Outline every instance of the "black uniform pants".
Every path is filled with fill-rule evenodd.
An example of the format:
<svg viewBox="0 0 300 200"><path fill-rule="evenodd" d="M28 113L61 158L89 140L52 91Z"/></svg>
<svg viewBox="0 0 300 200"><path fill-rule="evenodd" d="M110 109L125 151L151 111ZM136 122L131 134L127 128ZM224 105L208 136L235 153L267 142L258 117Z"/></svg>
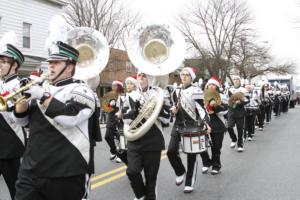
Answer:
<svg viewBox="0 0 300 200"><path fill-rule="evenodd" d="M117 131L115 127L108 127L106 128L105 139L110 148L110 150L111 154L115 154L113 155L117 154L117 151L115 142L114 138L115 139L116 136L117 138Z"/></svg>
<svg viewBox="0 0 300 200"><path fill-rule="evenodd" d="M265 108L265 112L266 122L270 122L271 121L272 107L271 105L267 105Z"/></svg>
<svg viewBox="0 0 300 200"><path fill-rule="evenodd" d="M16 158L18 159L0 159L0 176L2 175L6 183L9 190L10 195L12 199L13 200L16 192L15 185L16 182L20 164L20 158Z"/></svg>
<svg viewBox="0 0 300 200"><path fill-rule="evenodd" d="M180 139L180 135L173 132L173 131L177 131L176 130L175 126L172 131L171 137L168 148L167 155L170 163L175 172L176 175L179 176L183 175L186 171L181 159L179 152ZM198 163L196 161L197 154L187 154L187 169L185 185L188 186L193 186L196 180L197 171L197 167ZM202 160L204 166L209 167L210 165L210 160L209 156L207 152L203 152L205 153L201 154Z"/></svg>
<svg viewBox="0 0 300 200"><path fill-rule="evenodd" d="M18 180L16 186L16 193L15 200L81 200L85 199L89 189L88 186L88 181L85 175L79 175L70 177L54 178L40 178L36 177L30 173L26 173L21 170L18 175Z"/></svg>
<svg viewBox="0 0 300 200"><path fill-rule="evenodd" d="M281 104L279 99L275 99L274 106L274 110L275 116L280 116L281 112Z"/></svg>
<svg viewBox="0 0 300 200"><path fill-rule="evenodd" d="M265 106L261 106L258 108L260 108L259 112L255 115L257 115L258 124L259 128L263 128L264 126L265 114L266 110L265 112Z"/></svg>
<svg viewBox="0 0 300 200"><path fill-rule="evenodd" d="M224 137L224 132L213 132L211 133L212 145L211 149L212 153L212 160L211 158L212 169L219 170L221 169L221 158L220 160L221 150L222 146Z"/></svg>
<svg viewBox="0 0 300 200"><path fill-rule="evenodd" d="M156 191L155 193L157 176L160 164L161 151L140 152L128 149L130 150L127 151L128 167L126 172L131 184L131 186L136 197L139 198L145 196L147 200L156 200ZM142 170L144 169L145 183L141 174Z"/></svg>
<svg viewBox="0 0 300 200"><path fill-rule="evenodd" d="M253 135L255 131L255 120L256 116L253 112L253 114L247 114L245 117L245 124L244 128L245 132L244 133L244 137L248 137L247 136L252 138Z"/></svg>
<svg viewBox="0 0 300 200"><path fill-rule="evenodd" d="M238 147L243 147L243 135L244 121L244 117L238 117L228 116L228 132L231 138L232 142L237 142ZM233 128L235 124L237 126L238 136L238 138L234 132L234 130Z"/></svg>

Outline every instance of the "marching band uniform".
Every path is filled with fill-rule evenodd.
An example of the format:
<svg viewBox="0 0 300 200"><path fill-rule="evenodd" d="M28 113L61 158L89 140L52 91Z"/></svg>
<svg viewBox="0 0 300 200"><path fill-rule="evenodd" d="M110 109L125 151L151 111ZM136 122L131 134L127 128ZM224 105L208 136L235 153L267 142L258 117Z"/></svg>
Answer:
<svg viewBox="0 0 300 200"><path fill-rule="evenodd" d="M232 142L230 146L231 148L235 147L237 142L238 150L238 152L242 152L244 150L243 145L243 134L244 122L245 112L244 105L248 103L249 102L245 99L240 102L240 103L235 106L237 107L229 107L228 114L227 119L228 117L228 132L231 138ZM230 88L228 92L228 96L231 97L231 95L236 94L234 93L240 92L245 94L245 88L241 87L241 85L238 85L240 86ZM236 123L237 130L238 132L238 136L235 135L234 130L233 128ZM239 80L239 84L240 82L240 77L238 76L234 76L233 80Z"/></svg>
<svg viewBox="0 0 300 200"><path fill-rule="evenodd" d="M277 85L276 87L275 85L274 101L274 110L275 116L280 116L282 107L281 104L282 99L281 94L281 92L279 86Z"/></svg>
<svg viewBox="0 0 300 200"><path fill-rule="evenodd" d="M134 141L128 141L128 153L127 151L128 167L126 172L131 184L132 189L135 194L137 200L145 199L148 200L154 200L157 198L156 189L156 184L157 176L160 164L161 151L165 148L165 144L163 135L161 122L157 120L146 134L140 138ZM129 116L129 120L134 120L138 115L138 107L143 104L137 100L141 98L132 98L133 102L129 103L131 104L130 108L127 112L127 116L123 116L125 120ZM141 96L151 97L153 91L150 85L151 81L151 76L140 73L138 76L138 81L142 82L147 80L148 83ZM169 118L169 114L165 112L168 110L164 105L161 112L158 118ZM142 170L144 170L145 183L141 174Z"/></svg>
<svg viewBox="0 0 300 200"><path fill-rule="evenodd" d="M264 122L266 114L265 115L266 110L265 112L266 106L265 99L263 97L261 93L257 93L260 91L256 90L253 93L253 98L257 104L258 108L257 112L255 109L255 111L257 118L257 124L259 128L258 130L262 131L264 126Z"/></svg>
<svg viewBox="0 0 300 200"><path fill-rule="evenodd" d="M189 193L194 190L194 184L196 180L197 170L197 163L196 158L197 154L187 154L187 173L179 154L180 135L177 131L185 127L193 126L191 127L199 126L198 121L206 125L209 121L209 117L205 109L203 99L203 93L201 89L193 85L189 84L180 89L176 89L173 94L174 102L178 110L176 114L176 118L174 126L171 133L171 137L167 153L168 158L170 163L174 170L177 177L176 180L176 185L181 185L183 181L186 172L186 176L184 192ZM192 68L186 67L181 72L181 76L187 76L183 73L189 73L193 81L196 77L195 73ZM209 156L206 151L202 156L203 164L205 167L209 167L211 165ZM192 110L185 107L186 103L190 105Z"/></svg>
<svg viewBox="0 0 300 200"><path fill-rule="evenodd" d="M118 104L118 109L117 116L119 111L120 112L120 116L118 116L119 122L118 130L119 129L123 129L124 123L130 124L129 123L131 122L131 118L134 118L140 105L139 102L141 95L135 90L138 86L138 81L137 83L136 77L130 76L126 78L125 82L127 89L127 93L125 94L125 98L122 94L118 99L117 106ZM118 157L127 165L128 164L127 155L127 150L125 149L121 149L116 153L118 153ZM128 89L128 84L132 84L134 88L135 89Z"/></svg>
<svg viewBox="0 0 300 200"><path fill-rule="evenodd" d="M265 107L266 119L266 123L270 123L272 117L272 113L273 99L272 99L274 95L273 96L273 92L269 86L270 85L264 85L262 94L264 94Z"/></svg>
<svg viewBox="0 0 300 200"><path fill-rule="evenodd" d="M25 136L21 126L18 125L13 118L12 112L5 112L0 112L0 175L3 175L5 181L8 187L10 194L11 198L14 199L15 191L15 184L17 180L17 176L20 164L20 160L24 152L25 148ZM1 68L3 73L7 65L8 70L6 74L1 74L2 78L4 79L0 86L1 90L1 96L4 96L10 92L12 92L20 86L20 81L17 75L12 70L13 65L16 64L17 67L15 71L17 71L20 66L24 61L24 57L20 51L15 47L13 45L7 44L7 48L4 52L0 53ZM8 110L12 111L14 105L8 105ZM6 62L5 58L13 60L10 62Z"/></svg>
<svg viewBox="0 0 300 200"><path fill-rule="evenodd" d="M212 169L211 174L215 175L219 173L222 165L221 164L221 150L225 132L227 131L224 115L226 115L228 110L227 99L224 95L220 93L221 100L221 104L220 105L214 104L213 105L209 104L207 105L206 110L208 111L210 118L209 124L212 130L210 134L211 135L212 143L211 149L212 155L211 159ZM216 86L216 92L219 92L220 84L220 83L216 78L212 77L208 81L206 85L206 89L210 89L211 88L207 88L212 84ZM210 99L209 102L216 101L215 99Z"/></svg>
<svg viewBox="0 0 300 200"><path fill-rule="evenodd" d="M108 118L107 122L106 127L105 139L110 148L111 156L110 155L110 160L114 160L118 163L122 162L121 161L121 160L117 155L117 148L115 142L115 138L118 139L117 137L118 137L117 131L118 121L116 117L116 113L118 110L116 105L117 101L117 99L111 99L109 103L110 105L113 109L112 111L108 113ZM122 81L117 80L112 82L112 87L115 86L118 88L118 92L121 93L121 88L123 88L123 84Z"/></svg>
<svg viewBox="0 0 300 200"><path fill-rule="evenodd" d="M247 136L248 141L252 141L252 138L255 132L255 122L256 116L259 110L258 104L255 100L255 95L253 95L251 86L249 85L247 88L247 92L245 93L245 97L249 99L249 103L246 104L245 107L246 112L245 117L244 131L244 135L245 139Z"/></svg>
<svg viewBox="0 0 300 200"><path fill-rule="evenodd" d="M48 58L50 74L59 73L53 80L52 85L44 83L43 87L36 85L23 92L30 96L29 100L29 106L21 109L21 106L26 104L17 104L14 112L16 121L22 125L29 124L30 136L20 169L16 186L16 200L42 200L47 199L64 200L68 199L77 200L87 199L89 194L89 177L94 171L94 152L95 140L100 132L98 119L94 112L96 107L96 100L93 92L86 84L73 80L71 75L67 78L57 79L67 70L74 69L78 58L78 51L70 46L59 41L57 44L59 52L53 54ZM54 69L58 70L62 66L62 71L53 72ZM58 65L66 63L65 65Z"/></svg>

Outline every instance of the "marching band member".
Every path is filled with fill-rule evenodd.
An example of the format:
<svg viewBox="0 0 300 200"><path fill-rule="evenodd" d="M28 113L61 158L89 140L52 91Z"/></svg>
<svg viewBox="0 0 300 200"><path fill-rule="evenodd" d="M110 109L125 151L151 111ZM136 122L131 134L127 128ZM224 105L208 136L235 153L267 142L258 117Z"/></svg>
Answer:
<svg viewBox="0 0 300 200"><path fill-rule="evenodd" d="M165 148L164 138L162 134L162 129L161 122L157 120L150 129L145 135L138 139L134 141L128 141L128 150L127 155L128 163L128 167L126 172L131 184L131 186L135 195L135 200L143 200L141 199L153 200L157 199L156 186L157 176L160 164L161 151ZM146 98L150 98L152 94L151 79L153 77L140 72L137 77L139 83L143 93L143 94L139 96L145 96ZM133 121L138 115L138 107L141 106L144 102L134 100L134 105L132 105L131 109L136 109L128 117ZM163 105L163 107L159 118L169 118L169 114L165 113L166 109ZM141 174L142 170L144 170L145 182ZM128 113L131 111L129 109Z"/></svg>
<svg viewBox="0 0 300 200"><path fill-rule="evenodd" d="M94 157L93 148L95 144L95 132L99 125L94 114L96 103L93 91L85 84L72 78L75 71L75 66L78 59L79 53L76 49L62 42L57 42L57 52L53 52L48 59L49 65L49 85L47 81L42 86L36 85L32 86L24 92L28 100L16 104L14 113L16 121L22 125L28 124L30 129L30 136L19 171L16 187L16 200L31 200L35 199L44 200L64 200L68 199L77 200L88 199L89 191L89 177L94 171Z"/></svg>
<svg viewBox="0 0 300 200"><path fill-rule="evenodd" d="M274 110L275 116L280 116L282 107L281 105L282 99L280 86L276 81L274 84Z"/></svg>
<svg viewBox="0 0 300 200"><path fill-rule="evenodd" d="M270 123L272 116L272 111L273 101L272 97L274 96L273 93L270 83L266 83L268 84L264 84L264 86L262 88L262 96L264 100L265 104L265 111L266 117L265 115L267 125L269 123Z"/></svg>
<svg viewBox="0 0 300 200"><path fill-rule="evenodd" d="M202 90L198 87L192 85L193 80L195 79L196 75L192 68L188 67L184 67L180 73L180 76L182 84L182 89L176 89L173 94L174 104L171 109L171 112L176 115L175 125L174 126L171 133L171 137L167 153L169 161L174 170L177 177L176 180L176 185L180 185L184 182L184 178L186 175L184 193L191 193L194 189L194 184L196 180L197 170L197 163L196 158L197 154L187 154L187 173L179 154L179 150L180 136L178 130L183 128L186 126L201 126L202 123L207 129L208 135L210 132L210 126L208 125L209 117L205 109L203 99L203 94ZM202 157L204 164L204 167L208 168L211 164L207 152L202 156ZM193 108L191 110L184 106L188 103ZM203 159L204 158L206 155L206 159Z"/></svg>
<svg viewBox="0 0 300 200"><path fill-rule="evenodd" d="M133 118L139 106L139 102L140 96L138 92L136 91L138 86L138 82L135 76L130 76L125 79L126 91L125 98L123 99L120 97L118 100L118 112L116 113L117 117L121 122L120 121L121 124L126 123L130 123L132 117ZM118 152L118 156L126 165L128 164L127 157L127 151L126 149L122 149ZM118 127L121 129L124 127Z"/></svg>
<svg viewBox="0 0 300 200"><path fill-rule="evenodd" d="M255 132L255 122L256 116L259 110L258 104L255 100L256 96L253 94L253 90L252 85L247 84L245 88L246 90L245 96L249 99L249 103L248 103L244 106L245 108L246 113L245 116L244 133L244 137L247 138L248 141L252 141L253 136Z"/></svg>
<svg viewBox="0 0 300 200"><path fill-rule="evenodd" d="M17 176L20 164L20 160L24 152L25 136L23 132L22 127L17 124L14 120L11 112L0 112L0 175L3 175L5 181L9 190L10 195L12 200L14 199L15 191L15 184L17 180ZM20 81L17 75L18 70L24 61L24 56L17 48L10 44L6 44L6 50L0 53L0 75L3 82L1 84L1 96L4 96L15 89L20 85ZM12 105L7 105L9 106L8 110L12 111Z"/></svg>
<svg viewBox="0 0 300 200"><path fill-rule="evenodd" d="M232 141L230 145L231 148L233 148L237 145L238 148L237 151L240 152L244 151L243 144L243 132L244 122L245 112L244 105L248 103L248 101L244 98L245 90L246 89L241 86L241 80L239 76L234 76L233 79L234 85L235 86L230 88L228 92L229 100L229 101L233 100L233 102L228 104L230 105L227 118L228 118L228 132L230 136ZM234 129L232 128L236 125L238 133L238 137L234 132Z"/></svg>
<svg viewBox="0 0 300 200"><path fill-rule="evenodd" d="M222 165L221 164L221 150L225 132L227 131L224 115L228 114L227 113L228 107L227 102L224 101L224 95L220 93L221 84L220 83L218 79L214 77L211 77L208 81L206 85L206 90L217 93L221 96L219 100L212 98L208 99L208 101L206 105L206 109L209 114L210 118L209 125L211 127L211 131L210 136L211 134L212 144L211 149L212 155L211 159L212 169L211 174L214 175L219 173ZM203 94L206 95L206 93Z"/></svg>
<svg viewBox="0 0 300 200"><path fill-rule="evenodd" d="M109 103L110 105L113 109L112 111L108 113L108 118L107 122L106 127L105 139L110 148L111 155L110 156L110 160L114 160L118 163L122 162L121 161L121 160L117 155L117 150L115 142L115 137L117 137L117 126L118 124L116 116L117 109L116 105L117 101L117 99L111 99ZM112 92L114 92L118 94L119 96L122 92L123 94L123 85L122 81L118 80L116 80L112 82Z"/></svg>
<svg viewBox="0 0 300 200"><path fill-rule="evenodd" d="M257 89L252 92L253 96L253 98L257 104L258 108L259 109L255 110L258 128L258 130L263 131L265 116L265 112L266 105L265 100L262 95L261 90Z"/></svg>

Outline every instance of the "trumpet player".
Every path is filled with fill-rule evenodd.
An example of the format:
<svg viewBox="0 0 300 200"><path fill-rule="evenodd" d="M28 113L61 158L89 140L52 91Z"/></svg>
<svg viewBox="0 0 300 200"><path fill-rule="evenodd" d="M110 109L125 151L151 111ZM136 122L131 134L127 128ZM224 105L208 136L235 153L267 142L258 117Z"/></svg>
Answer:
<svg viewBox="0 0 300 200"><path fill-rule="evenodd" d="M28 100L16 104L14 113L16 121L22 125L28 124L30 129L30 136L28 143L19 172L16 187L16 200L49 200L47 199L64 200L68 199L77 200L88 199L89 191L89 176L94 172L93 159L93 149L95 142L94 137L92 134L98 124L92 123L99 119L94 119L95 115L96 102L93 91L84 83L77 81L72 78L75 72L75 66L78 59L79 53L76 49L62 42L57 42L57 52L53 52L47 60L49 63L49 73L48 80L49 84L44 83L43 87L39 85L34 85L24 92Z"/></svg>
<svg viewBox="0 0 300 200"><path fill-rule="evenodd" d="M13 119L12 113L4 111L0 113L0 173L4 178L10 193L11 199L14 199L15 191L15 185L20 164L20 160L24 152L25 137L21 126L18 125ZM10 44L6 44L6 50L0 53L0 75L3 82L1 84L1 96L3 97L14 90L20 85L20 81L17 75L18 70L24 61L24 57L22 53L14 46ZM9 104L7 110L12 111L14 106Z"/></svg>
<svg viewBox="0 0 300 200"><path fill-rule="evenodd" d="M188 67L184 67L180 73L180 76L182 84L182 88L174 91L174 97L173 97L175 105L171 108L171 112L176 116L175 124L173 128L171 133L171 137L167 153L168 158L170 163L174 170L177 177L175 182L178 186L182 184L185 177L185 184L184 193L191 193L194 189L194 185L196 180L197 170L197 163L196 158L197 154L193 153L187 153L187 172L184 166L180 157L179 152L180 136L178 130L182 129L186 127L195 127L199 126L198 122L199 120L203 123L206 128L208 133L212 130L208 124L209 120L209 117L205 109L203 99L203 94L202 90L198 87L192 85L193 80L195 79L196 75L192 68ZM203 152L201 156L203 161L204 169L203 173L206 173L211 164L209 156L207 152ZM192 107L185 106L185 101Z"/></svg>
<svg viewBox="0 0 300 200"><path fill-rule="evenodd" d="M132 141L128 141L128 150L127 155L128 163L128 167L126 172L131 184L131 186L135 195L135 200L157 200L156 187L157 176L160 164L161 152L165 147L164 136L163 138L161 121L157 119L152 125L148 131L140 138L136 140ZM137 74L137 79L140 85L142 92L141 96L144 98L151 98L153 94L153 90L151 85L152 77L141 72ZM158 118L169 118L169 114L164 111L168 110L163 106ZM135 100L135 105L132 105L132 108L136 108L145 104L146 99L142 99L136 102ZM138 116L139 112L140 111L136 110L131 113L130 119L133 120ZM141 174L142 170L144 170L145 182Z"/></svg>

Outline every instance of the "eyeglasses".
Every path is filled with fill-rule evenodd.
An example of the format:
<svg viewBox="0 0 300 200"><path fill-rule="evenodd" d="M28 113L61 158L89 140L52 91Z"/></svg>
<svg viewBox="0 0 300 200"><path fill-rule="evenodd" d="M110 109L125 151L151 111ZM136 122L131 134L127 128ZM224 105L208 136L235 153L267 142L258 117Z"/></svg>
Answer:
<svg viewBox="0 0 300 200"><path fill-rule="evenodd" d="M190 74L188 73L181 73L180 76L190 76Z"/></svg>

